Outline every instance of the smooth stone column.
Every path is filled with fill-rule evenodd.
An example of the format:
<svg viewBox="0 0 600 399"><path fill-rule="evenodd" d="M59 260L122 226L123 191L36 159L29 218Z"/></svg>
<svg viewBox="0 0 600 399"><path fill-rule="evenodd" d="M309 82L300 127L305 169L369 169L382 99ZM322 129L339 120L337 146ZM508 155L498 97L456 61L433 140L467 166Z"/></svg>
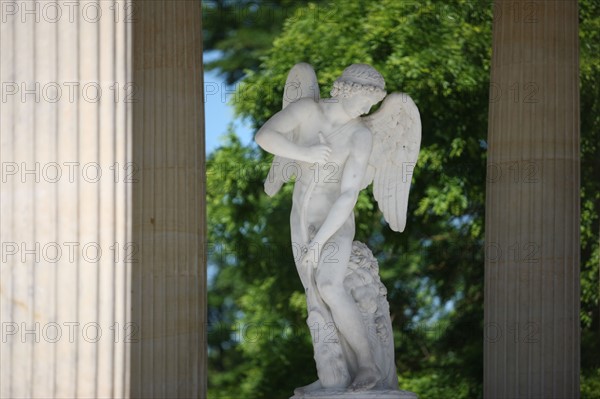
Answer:
<svg viewBox="0 0 600 399"><path fill-rule="evenodd" d="M580 333L579 328L579 169L578 11L576 0L540 2L518 1L496 1L494 5L493 43L488 142L488 169L486 199L486 228L484 356L484 398L579 398Z"/></svg>

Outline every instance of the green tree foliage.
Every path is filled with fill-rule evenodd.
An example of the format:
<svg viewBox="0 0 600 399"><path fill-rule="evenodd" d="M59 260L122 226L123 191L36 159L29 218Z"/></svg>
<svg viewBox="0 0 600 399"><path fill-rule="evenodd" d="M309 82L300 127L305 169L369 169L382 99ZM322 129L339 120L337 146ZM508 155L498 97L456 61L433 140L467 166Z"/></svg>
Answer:
<svg viewBox="0 0 600 399"><path fill-rule="evenodd" d="M257 70L261 59L271 47L273 39L279 34L284 21L294 15L295 10L300 6L306 4L306 1L290 0L270 0L266 1L244 0L207 0L202 2L203 18L203 45L205 51L218 50L222 52L223 56L204 65L208 69L216 69L224 74L228 84L232 84L244 76L244 70Z"/></svg>
<svg viewBox="0 0 600 399"><path fill-rule="evenodd" d="M361 193L357 207L357 239L367 243L379 260L382 279L388 290L396 347L396 358L401 387L417 392L423 398L476 398L482 396L483 304L483 248L485 172L492 4L459 0L408 2L394 0L368 1L334 1L324 6L309 4L290 17L255 71L248 71L233 102L238 113L259 127L280 108L286 74L296 62L307 61L317 69L322 95L326 97L333 81L350 63L370 63L386 77L388 91L408 92L422 111L423 139L410 197L408 226L402 235L389 230L369 191ZM294 266L289 230L292 185L288 185L274 198L267 198L262 187L271 157L254 146L243 146L230 131L223 146L210 155L207 167L211 282L209 297L209 397L214 398L288 398L294 387L313 381L316 376L302 288ZM599 170L597 156L600 139L599 10L598 2L581 1L582 213L582 343L586 349L582 357L583 391L593 392L599 370L598 251Z"/></svg>
<svg viewBox="0 0 600 399"><path fill-rule="evenodd" d="M600 1L580 1L580 87L581 117L581 216L581 305L582 349L581 353L582 379L582 398L600 399L600 285L599 274L600 257L599 240L600 224L599 220L600 200L600 35Z"/></svg>

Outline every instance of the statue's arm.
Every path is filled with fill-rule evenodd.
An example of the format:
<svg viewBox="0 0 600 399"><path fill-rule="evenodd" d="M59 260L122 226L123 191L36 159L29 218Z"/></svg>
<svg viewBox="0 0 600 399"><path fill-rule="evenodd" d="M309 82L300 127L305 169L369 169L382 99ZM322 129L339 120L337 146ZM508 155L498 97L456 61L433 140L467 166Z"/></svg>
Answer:
<svg viewBox="0 0 600 399"><path fill-rule="evenodd" d="M256 143L267 152L290 159L302 161L311 163L316 162L325 162L330 153L330 149L328 145L320 144L308 147L300 145L294 142L291 136L291 132L301 124L303 120L309 119L313 113L317 111L316 107L318 106L312 99L306 98L291 104L287 107L273 116L260 128L255 137Z"/></svg>
<svg viewBox="0 0 600 399"><path fill-rule="evenodd" d="M361 186L362 181L367 169L372 143L372 137L371 133L368 129L364 128L354 134L352 149L346 162L342 176L341 187L341 194L334 203L330 211L323 224L315 236L311 244L316 244L320 250L334 233L340 229L350 215L357 201Z"/></svg>

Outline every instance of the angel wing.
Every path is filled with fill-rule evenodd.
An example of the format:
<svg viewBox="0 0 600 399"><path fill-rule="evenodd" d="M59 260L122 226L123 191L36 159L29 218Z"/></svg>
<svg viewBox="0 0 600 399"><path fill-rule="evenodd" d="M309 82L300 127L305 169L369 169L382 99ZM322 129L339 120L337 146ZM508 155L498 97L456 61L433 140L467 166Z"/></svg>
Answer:
<svg viewBox="0 0 600 399"><path fill-rule="evenodd" d="M298 63L292 68L288 74L284 90L282 110L290 104L302 98L311 97L317 102L320 100L320 93L317 78L314 70L310 64L306 63ZM286 166L295 161L279 156L274 156L270 169L264 184L265 193L272 197L279 191L283 184L291 179L291 174L286 172ZM292 133L296 136L296 131Z"/></svg>
<svg viewBox="0 0 600 399"><path fill-rule="evenodd" d="M366 188L372 181L374 195L379 207L392 230L401 232L405 229L409 191L413 172L417 161L421 139L421 123L419 111L414 102L406 93L393 93L387 96L379 110L373 114L362 118L364 122L373 134L373 144L368 167L362 188Z"/></svg>

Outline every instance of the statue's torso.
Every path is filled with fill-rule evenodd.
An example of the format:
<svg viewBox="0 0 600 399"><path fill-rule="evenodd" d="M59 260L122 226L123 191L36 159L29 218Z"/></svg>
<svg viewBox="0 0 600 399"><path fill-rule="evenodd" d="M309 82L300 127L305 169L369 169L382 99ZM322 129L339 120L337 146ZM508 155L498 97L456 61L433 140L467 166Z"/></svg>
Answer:
<svg viewBox="0 0 600 399"><path fill-rule="evenodd" d="M307 222L318 228L326 218L333 204L340 195L343 172L348 158L352 152L358 150L352 147L355 145L354 135L360 129L364 129L364 126L360 120L354 120L344 125L337 125L330 122L324 114L313 110L296 132L294 140L297 144L307 147L321 143L320 132L324 137L327 145L331 147L331 154L327 162L322 164L318 163L311 164L297 160L294 166L296 170L296 181L294 191L292 212L300 213L303 202L307 200L308 204L305 209Z"/></svg>

